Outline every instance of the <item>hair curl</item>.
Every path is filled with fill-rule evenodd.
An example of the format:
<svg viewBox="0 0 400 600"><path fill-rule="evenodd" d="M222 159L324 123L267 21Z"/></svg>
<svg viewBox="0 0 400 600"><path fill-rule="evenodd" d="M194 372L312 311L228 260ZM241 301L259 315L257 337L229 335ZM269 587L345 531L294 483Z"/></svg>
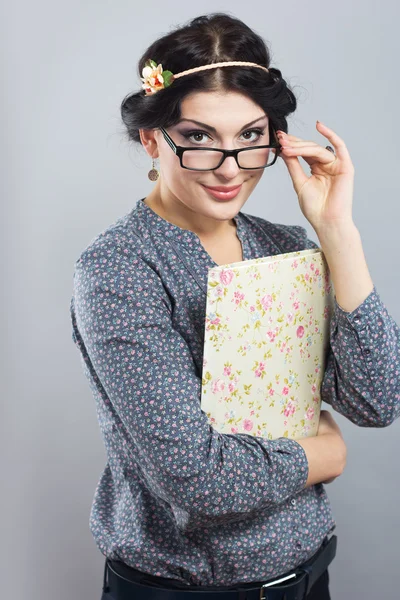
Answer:
<svg viewBox="0 0 400 600"><path fill-rule="evenodd" d="M165 69L176 73L199 66L215 62L237 60L254 62L268 68L268 73L256 67L224 67L191 74L178 79L170 86L146 97L144 90L126 96L121 103L121 114L129 139L141 143L139 129L166 128L178 122L181 115L181 102L189 93L207 91L235 91L245 94L261 107L269 118L271 138L273 130L279 129L288 132L286 116L296 110L297 102L293 93L283 78L280 69L270 67L270 54L264 40L242 21L225 13L213 13L194 18L187 24L172 31L153 42L146 50L138 63L139 77L149 57Z"/></svg>

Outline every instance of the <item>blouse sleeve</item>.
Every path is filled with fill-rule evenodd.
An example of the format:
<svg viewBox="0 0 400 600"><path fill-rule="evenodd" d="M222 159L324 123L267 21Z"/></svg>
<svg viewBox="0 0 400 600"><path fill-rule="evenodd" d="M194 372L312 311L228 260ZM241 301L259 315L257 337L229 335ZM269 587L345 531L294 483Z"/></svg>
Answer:
<svg viewBox="0 0 400 600"><path fill-rule="evenodd" d="M326 369L321 387L321 398L337 411L359 426L368 427L384 427L389 425L400 416L400 329L387 310L374 286L373 290L357 308L350 312L344 311L337 302L335 297L333 314L330 326L330 344L327 357ZM298 226L292 226L293 234L303 238L303 248L320 248L317 244L308 238L305 228Z"/></svg>
<svg viewBox="0 0 400 600"><path fill-rule="evenodd" d="M304 489L308 475L308 462L302 446L292 439L268 440L248 434L222 434L213 428L201 408L201 379L197 376L190 350L182 336L171 324L172 302L159 275L133 247L102 240L101 244L85 251L75 264L73 305L77 327L91 365L111 403L112 410L128 434L130 445L128 450L138 466L149 488L172 508L178 521L188 528L211 522L240 520L261 509L274 507Z"/></svg>

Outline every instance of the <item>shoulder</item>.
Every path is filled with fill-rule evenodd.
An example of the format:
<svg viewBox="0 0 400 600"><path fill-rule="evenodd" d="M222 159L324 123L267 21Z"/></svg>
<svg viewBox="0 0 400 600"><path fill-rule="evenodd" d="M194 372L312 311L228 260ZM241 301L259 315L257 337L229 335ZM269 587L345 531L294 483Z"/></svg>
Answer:
<svg viewBox="0 0 400 600"><path fill-rule="evenodd" d="M271 222L261 217L242 212L241 214L247 219L253 228L261 228L266 235L280 248L282 252L292 252L307 249L319 248L320 246L315 242L309 238L306 228L300 225L291 225Z"/></svg>
<svg viewBox="0 0 400 600"><path fill-rule="evenodd" d="M86 263L90 263L93 258L97 258L100 254L102 257L109 256L113 256L117 257L121 250L133 246L138 245L138 238L132 235L129 224L131 213L127 213L117 219L93 237L83 248L75 261L75 266L79 266Z"/></svg>
<svg viewBox="0 0 400 600"><path fill-rule="evenodd" d="M130 213L116 220L116 221L94 237L80 253L74 264L73 278L75 291L79 288L87 292L96 293L100 290L113 293L136 293L151 289L154 294L164 298L166 297L164 286L157 267L142 239L130 225Z"/></svg>

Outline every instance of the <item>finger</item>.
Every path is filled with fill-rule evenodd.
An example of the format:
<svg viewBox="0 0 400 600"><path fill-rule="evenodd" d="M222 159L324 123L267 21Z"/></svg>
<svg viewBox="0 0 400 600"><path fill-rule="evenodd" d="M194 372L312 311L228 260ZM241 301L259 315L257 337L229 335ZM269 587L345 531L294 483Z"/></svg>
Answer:
<svg viewBox="0 0 400 600"><path fill-rule="evenodd" d="M282 139L287 139L291 141L306 141L301 138L290 134L284 133L286 132L279 131L278 133L277 131L278 137L282 137Z"/></svg>
<svg viewBox="0 0 400 600"><path fill-rule="evenodd" d="M318 131L328 139L333 147L337 156L342 159L347 161L351 161L351 158L347 148L344 142L333 130L329 128L324 124L322 122L318 121L316 125ZM304 142L301 138L288 134L278 129L277 133L282 141L291 141L295 142L299 141Z"/></svg>
<svg viewBox="0 0 400 600"><path fill-rule="evenodd" d="M333 147L338 158L343 160L347 162L351 160L350 155L346 146L343 140L331 129L319 121L318 120L316 125L317 129L321 134L327 138Z"/></svg>
<svg viewBox="0 0 400 600"><path fill-rule="evenodd" d="M294 146L282 146L282 154L288 157L301 156L307 163L311 165L315 162L320 162L324 164L334 163L338 159L332 152L323 147L318 145L308 146Z"/></svg>
<svg viewBox="0 0 400 600"><path fill-rule="evenodd" d="M297 194L298 194L302 187L306 182L309 178L305 173L300 163L299 159L295 156L290 157L285 154L281 153L280 156L284 161L289 172L290 176L292 180L293 186Z"/></svg>
<svg viewBox="0 0 400 600"><path fill-rule="evenodd" d="M318 146L320 145L315 142L311 141L299 140L286 140L282 139L280 142L282 146L296 147L309 146Z"/></svg>

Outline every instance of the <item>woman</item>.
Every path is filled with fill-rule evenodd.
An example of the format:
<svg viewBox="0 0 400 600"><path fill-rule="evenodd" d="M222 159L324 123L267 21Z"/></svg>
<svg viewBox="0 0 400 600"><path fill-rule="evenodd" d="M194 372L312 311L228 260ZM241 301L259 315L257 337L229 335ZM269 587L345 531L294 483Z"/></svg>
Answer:
<svg viewBox="0 0 400 600"><path fill-rule="evenodd" d="M354 168L342 138L318 121L317 129L331 145L324 147L288 134L286 117L296 109L296 100L278 69L270 67L270 56L263 40L241 21L222 13L199 17L152 43L138 63L143 88L122 100L121 111L130 139L141 144L154 163L148 177L157 182L149 195L92 241L76 262L71 310L74 340L84 359L85 371L94 394L108 460L95 493L90 519L91 532L106 558L103 599L193 594L202 590L209 599L216 590L220 599L237 596L239 587L247 598L330 598L328 567L335 553L334 519L323 484L332 481L343 472L347 452L340 430L330 414L322 410L318 436L297 441L285 438L269 440L244 434L221 434L212 428L200 408L203 336L208 268L216 265L316 247L303 227L277 224L240 211L268 167L283 159L291 178L303 213L313 227L327 259L336 294L327 365L321 391L323 400L359 426L385 427L399 416L399 329L384 306L368 272L359 233L352 218ZM301 155L312 171L306 175L299 161ZM159 158L161 177L154 165Z"/></svg>

